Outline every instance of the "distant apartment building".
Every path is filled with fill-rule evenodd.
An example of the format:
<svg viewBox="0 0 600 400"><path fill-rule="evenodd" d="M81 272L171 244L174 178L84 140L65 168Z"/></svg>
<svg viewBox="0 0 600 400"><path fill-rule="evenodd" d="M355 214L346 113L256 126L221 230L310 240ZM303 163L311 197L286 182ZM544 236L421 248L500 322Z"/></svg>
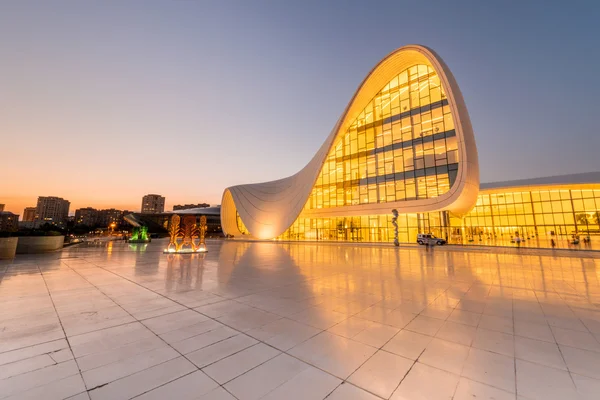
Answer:
<svg viewBox="0 0 600 400"><path fill-rule="evenodd" d="M142 213L164 213L165 197L161 196L157 194L149 194L144 196L143 195L141 210Z"/></svg>
<svg viewBox="0 0 600 400"><path fill-rule="evenodd" d="M184 210L192 209L197 208L203 208L210 207L210 204L206 203L200 203L198 204L192 204L178 205L174 205L173 207L173 211Z"/></svg>
<svg viewBox="0 0 600 400"><path fill-rule="evenodd" d="M122 218L123 211L112 208L110 209L106 209L98 211L98 217L97 224L101 227L107 227L114 223L118 225Z"/></svg>
<svg viewBox="0 0 600 400"><path fill-rule="evenodd" d="M80 225L85 225L91 227L95 226L98 222L99 212L97 209L90 207L80 208L75 211L75 224Z"/></svg>
<svg viewBox="0 0 600 400"><path fill-rule="evenodd" d="M0 212L3 212L5 207L5 204L0 204Z"/></svg>
<svg viewBox="0 0 600 400"><path fill-rule="evenodd" d="M18 230L18 225L19 215L6 211L0 211L0 232L13 232Z"/></svg>
<svg viewBox="0 0 600 400"><path fill-rule="evenodd" d="M51 196L45 197L41 195L38 199L36 210L36 225L42 225L45 223L55 224L59 226L65 226L67 222L70 203L69 201L58 197Z"/></svg>
<svg viewBox="0 0 600 400"><path fill-rule="evenodd" d="M24 210L22 220L24 222L34 222L36 218L36 207L26 207Z"/></svg>

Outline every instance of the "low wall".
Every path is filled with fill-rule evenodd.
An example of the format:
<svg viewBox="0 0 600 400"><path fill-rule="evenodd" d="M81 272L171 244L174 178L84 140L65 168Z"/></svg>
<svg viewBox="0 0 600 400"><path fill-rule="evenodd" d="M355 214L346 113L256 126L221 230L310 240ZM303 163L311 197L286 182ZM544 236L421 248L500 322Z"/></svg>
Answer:
<svg viewBox="0 0 600 400"><path fill-rule="evenodd" d="M64 236L23 236L18 238L18 243L16 251L17 254L29 254L50 252L62 249L64 241Z"/></svg>
<svg viewBox="0 0 600 400"><path fill-rule="evenodd" d="M14 258L17 246L18 241L19 237L11 237L7 238L0 238L0 259L10 259Z"/></svg>

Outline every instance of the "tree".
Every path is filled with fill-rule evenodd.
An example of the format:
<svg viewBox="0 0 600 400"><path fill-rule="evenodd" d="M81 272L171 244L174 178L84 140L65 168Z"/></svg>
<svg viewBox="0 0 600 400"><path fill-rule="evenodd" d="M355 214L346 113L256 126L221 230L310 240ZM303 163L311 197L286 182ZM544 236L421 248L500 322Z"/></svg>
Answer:
<svg viewBox="0 0 600 400"><path fill-rule="evenodd" d="M585 225L586 227L586 229L589 233L589 215L586 213L581 213L576 215L576 221L578 225Z"/></svg>

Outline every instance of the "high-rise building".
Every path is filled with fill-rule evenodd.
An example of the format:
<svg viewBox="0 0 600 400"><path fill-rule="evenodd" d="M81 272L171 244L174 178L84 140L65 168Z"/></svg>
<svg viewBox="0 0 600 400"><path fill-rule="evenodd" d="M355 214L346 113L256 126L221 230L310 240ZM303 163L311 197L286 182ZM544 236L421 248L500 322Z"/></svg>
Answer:
<svg viewBox="0 0 600 400"><path fill-rule="evenodd" d="M141 213L164 213L165 197L161 196L157 194L149 194L144 196L143 196L141 208Z"/></svg>
<svg viewBox="0 0 600 400"><path fill-rule="evenodd" d="M186 210L196 208L205 208L210 207L210 204L206 203L200 203L198 204L192 204L178 205L174 205L173 207L173 211L184 210Z"/></svg>
<svg viewBox="0 0 600 400"><path fill-rule="evenodd" d="M89 207L84 208L80 208L75 211L75 224L80 225L84 225L92 227L98 224L99 214L99 210Z"/></svg>
<svg viewBox="0 0 600 400"><path fill-rule="evenodd" d="M5 207L5 204L0 204L0 212L3 212Z"/></svg>
<svg viewBox="0 0 600 400"><path fill-rule="evenodd" d="M5 231L12 232L18 230L18 225L19 215L6 211L0 211L0 232Z"/></svg>
<svg viewBox="0 0 600 400"><path fill-rule="evenodd" d="M36 207L26 207L24 210L22 221L25 222L34 222L36 218Z"/></svg>
<svg viewBox="0 0 600 400"><path fill-rule="evenodd" d="M114 223L118 225L122 218L122 211L112 208L110 209L106 209L98 211L98 218L97 223L102 227L107 227Z"/></svg>
<svg viewBox="0 0 600 400"><path fill-rule="evenodd" d="M46 197L41 195L38 199L36 210L36 224L41 225L47 223L55 224L59 226L65 226L68 218L68 214L70 203L69 201L58 197L50 196Z"/></svg>

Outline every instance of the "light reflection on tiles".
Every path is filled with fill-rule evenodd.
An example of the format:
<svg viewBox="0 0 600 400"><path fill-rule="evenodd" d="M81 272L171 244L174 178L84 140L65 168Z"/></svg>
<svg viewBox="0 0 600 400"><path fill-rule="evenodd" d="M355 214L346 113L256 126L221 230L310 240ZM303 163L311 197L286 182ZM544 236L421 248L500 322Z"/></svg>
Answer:
<svg viewBox="0 0 600 400"><path fill-rule="evenodd" d="M0 398L106 398L163 398L172 394L177 398L268 399L336 398L409 399L442 397L460 399L489 396L511 399L591 398L600 391L600 258L554 257L542 254L510 254L415 248L334 244L209 241L207 254L164 255L162 239L146 245L108 244L72 247L54 254L18 256L12 263L0 262Z"/></svg>

